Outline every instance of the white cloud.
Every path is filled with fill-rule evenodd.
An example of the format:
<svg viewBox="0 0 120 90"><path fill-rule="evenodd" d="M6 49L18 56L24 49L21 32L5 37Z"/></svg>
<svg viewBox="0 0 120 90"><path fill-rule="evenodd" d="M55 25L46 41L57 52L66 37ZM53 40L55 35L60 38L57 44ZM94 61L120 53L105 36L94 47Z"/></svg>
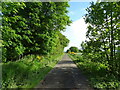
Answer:
<svg viewBox="0 0 120 90"><path fill-rule="evenodd" d="M87 24L85 24L85 22L83 18L80 19L75 21L69 26L67 26L67 28L65 32L62 32L62 34L64 34L70 41L69 45L67 45L69 46L65 48L65 52L69 47L73 46L77 46L76 47L80 48L80 46L81 42L85 40L86 38Z"/></svg>

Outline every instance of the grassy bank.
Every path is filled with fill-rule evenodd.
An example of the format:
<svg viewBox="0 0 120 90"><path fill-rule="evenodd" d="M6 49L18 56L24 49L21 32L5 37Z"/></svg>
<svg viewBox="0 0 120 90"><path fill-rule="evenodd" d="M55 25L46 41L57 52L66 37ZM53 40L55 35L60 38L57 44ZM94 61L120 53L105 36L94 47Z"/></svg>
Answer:
<svg viewBox="0 0 120 90"><path fill-rule="evenodd" d="M92 87L96 89L105 90L109 89L120 90L120 83L119 79L114 76L110 75L109 74L107 70L108 70L108 66L104 64L97 62L93 62L88 59L85 59L83 55L73 55L69 54L69 55L76 64L83 72L88 78Z"/></svg>
<svg viewBox="0 0 120 90"><path fill-rule="evenodd" d="M63 54L58 54L60 55L49 55L49 56L29 55L18 61L14 62L2 63L2 88L34 88L45 76L56 64L61 58L62 58Z"/></svg>

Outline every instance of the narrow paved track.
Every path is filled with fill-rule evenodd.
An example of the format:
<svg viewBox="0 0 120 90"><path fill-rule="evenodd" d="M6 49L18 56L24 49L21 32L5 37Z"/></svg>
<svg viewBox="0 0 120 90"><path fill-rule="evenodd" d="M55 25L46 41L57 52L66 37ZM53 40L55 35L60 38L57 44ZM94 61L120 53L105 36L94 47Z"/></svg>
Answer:
<svg viewBox="0 0 120 90"><path fill-rule="evenodd" d="M74 63L69 57L67 54L65 54L61 61L59 61L57 65L50 71L42 82L40 82L40 84L35 88L41 88L42 90L46 89L50 89L50 88L54 89L58 89L59 87L59 90L67 89L68 90L68 89L71 90L94 90L89 86L88 81L86 78L80 71Z"/></svg>

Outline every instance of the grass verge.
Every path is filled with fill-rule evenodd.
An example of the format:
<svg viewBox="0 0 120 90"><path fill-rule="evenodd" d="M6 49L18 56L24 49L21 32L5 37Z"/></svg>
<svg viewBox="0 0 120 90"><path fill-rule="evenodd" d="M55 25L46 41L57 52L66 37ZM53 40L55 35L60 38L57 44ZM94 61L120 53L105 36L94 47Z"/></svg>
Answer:
<svg viewBox="0 0 120 90"><path fill-rule="evenodd" d="M18 61L14 62L3 63L1 64L2 66L2 88L34 88L40 81L44 79L45 75L55 66L62 57L63 56L63 52L62 54L56 55L42 56L36 55L38 56L34 55L29 55Z"/></svg>
<svg viewBox="0 0 120 90"><path fill-rule="evenodd" d="M80 55L76 55L68 54L73 61L75 62L79 69L83 70L82 71L88 78L92 87L96 89L101 90L101 89L104 90L110 90L108 89L112 90L110 89L115 90L120 90L120 81L115 76L109 75L107 71L108 68L109 67L104 64L97 62L93 62L88 59L87 61L84 57L85 56Z"/></svg>

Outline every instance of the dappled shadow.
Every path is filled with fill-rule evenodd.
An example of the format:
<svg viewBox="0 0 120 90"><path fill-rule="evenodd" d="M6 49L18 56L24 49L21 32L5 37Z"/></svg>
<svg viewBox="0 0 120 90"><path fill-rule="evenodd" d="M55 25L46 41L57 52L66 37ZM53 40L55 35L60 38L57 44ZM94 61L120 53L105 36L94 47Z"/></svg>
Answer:
<svg viewBox="0 0 120 90"><path fill-rule="evenodd" d="M74 63L66 54L61 61L59 61L57 65L48 73L44 79L36 88L43 88L43 90L47 88L53 88L51 89L58 88L62 88L59 90L63 90L63 88L70 89L70 90L74 89L83 90L93 90L89 85L88 80L81 72Z"/></svg>
<svg viewBox="0 0 120 90"><path fill-rule="evenodd" d="M73 64L73 61L62 61L57 64Z"/></svg>
<svg viewBox="0 0 120 90"><path fill-rule="evenodd" d="M52 70L51 70L45 78L36 88L78 88L82 90L82 89L86 89L90 88L88 83L88 81L84 75L80 73L79 69L76 67L65 67L59 68L61 67L56 67ZM92 89L88 89L90 90Z"/></svg>

